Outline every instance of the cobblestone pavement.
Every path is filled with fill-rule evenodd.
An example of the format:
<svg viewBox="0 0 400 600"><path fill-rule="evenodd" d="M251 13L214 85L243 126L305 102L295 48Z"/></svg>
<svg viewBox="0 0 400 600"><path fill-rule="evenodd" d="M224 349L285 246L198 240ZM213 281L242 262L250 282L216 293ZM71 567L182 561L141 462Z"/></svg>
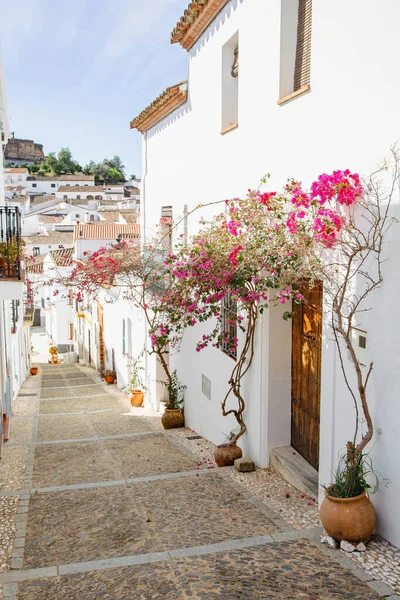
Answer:
<svg viewBox="0 0 400 600"><path fill-rule="evenodd" d="M191 599L252 600L377 600L384 597L394 600L393 590L358 567L354 561L319 544L321 529L311 520L308 527L300 529L232 475L232 468L216 469L210 458L202 460L184 442L182 433L161 431L153 419L130 407L115 388L104 386L93 371L73 365L41 365L39 375L30 379L21 390L21 399L8 445L9 473L3 482L0 500L0 533L3 521L12 523L5 533L2 563L6 566L12 537L10 569L0 572L3 600L184 600Z"/></svg>

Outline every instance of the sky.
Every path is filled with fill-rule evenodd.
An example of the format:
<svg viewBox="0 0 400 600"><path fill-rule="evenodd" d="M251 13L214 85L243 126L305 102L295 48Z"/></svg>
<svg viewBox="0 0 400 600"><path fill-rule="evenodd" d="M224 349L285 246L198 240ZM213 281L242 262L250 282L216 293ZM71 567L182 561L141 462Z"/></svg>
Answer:
<svg viewBox="0 0 400 600"><path fill-rule="evenodd" d="M15 132L15 137L31 139L43 144L45 153L56 152L62 147L69 147L75 159L84 166L91 160L97 162L118 154L126 167L126 174L141 177L141 135L135 130L130 130L129 122L167 87L187 78L187 52L178 44L170 45L170 33L188 5L188 0L0 0L0 36L5 74L11 130Z"/></svg>

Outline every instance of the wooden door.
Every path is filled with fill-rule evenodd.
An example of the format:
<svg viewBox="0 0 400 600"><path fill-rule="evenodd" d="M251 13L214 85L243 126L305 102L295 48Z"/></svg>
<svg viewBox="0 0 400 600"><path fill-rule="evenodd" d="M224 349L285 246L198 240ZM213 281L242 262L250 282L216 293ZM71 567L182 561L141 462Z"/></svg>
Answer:
<svg viewBox="0 0 400 600"><path fill-rule="evenodd" d="M306 304L294 305L294 315L292 327L292 361L291 444L314 468L318 469L319 463L320 396L321 354L322 312L322 284L318 284L311 290L306 288L301 291L308 301Z"/></svg>

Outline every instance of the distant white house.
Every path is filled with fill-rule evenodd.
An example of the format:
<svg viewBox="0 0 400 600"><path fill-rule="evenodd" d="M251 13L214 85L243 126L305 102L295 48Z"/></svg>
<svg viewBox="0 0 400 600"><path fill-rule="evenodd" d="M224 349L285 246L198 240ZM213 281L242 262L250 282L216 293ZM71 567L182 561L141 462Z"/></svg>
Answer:
<svg viewBox="0 0 400 600"><path fill-rule="evenodd" d="M40 306L41 316L41 320L45 327L49 340L53 345L57 346L59 354L63 353L72 352L74 347L74 312L73 308L74 302L72 290L66 290L64 286L54 283L50 286L45 285L39 288ZM73 259L74 249L72 248L54 250L49 252L45 257L43 261L43 272L42 276L44 281L58 277L67 278L73 264Z"/></svg>
<svg viewBox="0 0 400 600"><path fill-rule="evenodd" d="M66 186L70 187L83 186L94 186L94 176L90 175L77 175L62 175L54 177L46 177L31 175L27 178L27 193L36 194L55 194L60 187Z"/></svg>
<svg viewBox="0 0 400 600"><path fill-rule="evenodd" d="M176 221L200 204L243 196L249 188L257 188L265 172L271 173L270 188L279 190L291 176L308 186L319 173L348 168L359 173L370 173L400 138L397 69L400 2L382 0L378 10L375 2L362 0L327 2L215 0L207 3L191 3L170 37L187 51L189 80L169 87L130 123L143 134L143 169L141 207L142 244L146 245L165 210ZM261 466L268 466L276 448L293 446L315 470L320 483L331 483L339 454L353 434L354 415L329 327L329 316L322 309L321 362L313 389L305 370L301 376L306 387L302 397L304 417L314 424L311 438L292 408L292 340L296 333L282 318L283 309L275 308L264 313L257 330L256 355L245 382L247 434L240 439L241 448ZM368 354L375 363L369 391L372 414L378 431L372 453L375 469L391 480L389 487L372 498L378 511L378 531L400 547L400 521L398 517L400 436L399 394L400 350L398 329L395 325L400 284L398 257L400 253L399 229L394 225L386 241L385 281L373 298L372 310L364 314L360 326L366 333ZM224 434L237 426L233 419L222 417L220 403L225 394L234 359L213 347L196 354L194 346L204 330L199 326L185 335L180 353L171 354L171 363L186 386L185 416L186 424L218 445L226 440ZM156 363L149 359L150 399L156 405ZM186 221L188 235L198 231L200 210ZM393 215L399 217L400 205L397 197ZM311 409L316 398L318 410ZM207 187L201 184L206 173Z"/></svg>
<svg viewBox="0 0 400 600"><path fill-rule="evenodd" d="M74 235L72 231L46 231L46 232L30 236L26 236L23 238L25 243L25 250L28 255L36 256L46 254L53 250L72 248L74 244L73 239Z"/></svg>
<svg viewBox="0 0 400 600"><path fill-rule="evenodd" d="M7 189L21 190L25 190L28 186L27 179L29 176L29 172L27 168L5 168L4 171L4 182Z"/></svg>
<svg viewBox="0 0 400 600"><path fill-rule="evenodd" d="M93 252L104 246L111 246L121 240L127 240L140 242L140 225L135 223L111 223L97 222L95 223L85 223L76 225L74 229L73 242L75 246L75 257L78 259L83 259L87 252Z"/></svg>

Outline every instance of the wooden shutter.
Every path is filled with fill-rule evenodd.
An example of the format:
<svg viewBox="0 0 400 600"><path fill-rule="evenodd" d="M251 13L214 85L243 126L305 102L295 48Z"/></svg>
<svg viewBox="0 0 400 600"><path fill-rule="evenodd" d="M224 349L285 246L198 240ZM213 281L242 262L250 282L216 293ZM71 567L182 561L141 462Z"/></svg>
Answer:
<svg viewBox="0 0 400 600"><path fill-rule="evenodd" d="M238 47L236 47L234 51L234 61L232 66L231 73L232 77L238 77L239 61L238 51Z"/></svg>
<svg viewBox="0 0 400 600"><path fill-rule="evenodd" d="M294 76L294 92L310 84L311 47L312 17L312 0L299 0L296 56Z"/></svg>

